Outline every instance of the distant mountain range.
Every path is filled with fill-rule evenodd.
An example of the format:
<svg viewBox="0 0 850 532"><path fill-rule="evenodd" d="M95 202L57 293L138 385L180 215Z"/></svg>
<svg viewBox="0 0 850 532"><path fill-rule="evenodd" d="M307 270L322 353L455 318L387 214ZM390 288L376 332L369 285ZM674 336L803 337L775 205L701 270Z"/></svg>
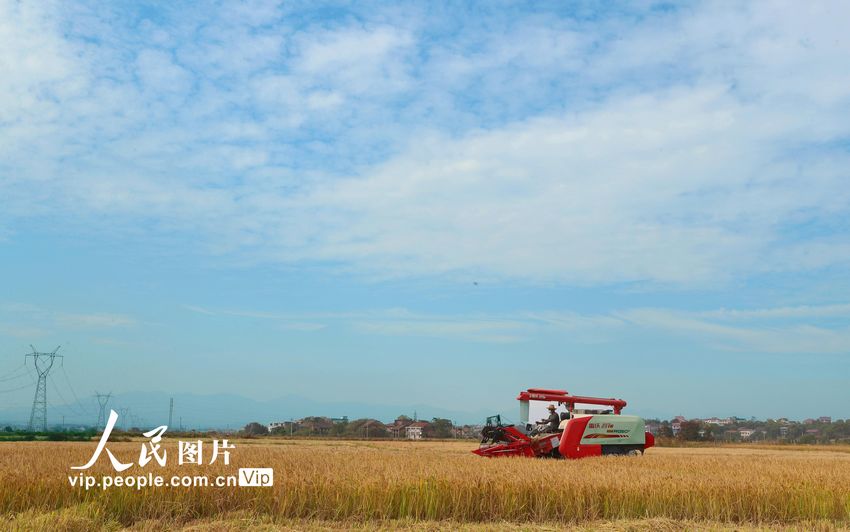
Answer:
<svg viewBox="0 0 850 532"><path fill-rule="evenodd" d="M107 404L107 409L115 409L119 414L118 426L152 427L168 423L170 398L174 399L172 429L203 429L237 429L252 421L263 423L296 419L308 416L347 417L352 420L359 418L372 418L388 422L403 414L429 420L434 417L447 418L458 424L477 424L496 411L481 411L473 412L447 409L420 404L406 405L333 402L319 402L302 397L292 395L266 401L260 401L233 394L215 394L211 395L179 394L172 395L159 392L131 392L114 395ZM50 425L60 425L63 415L66 426L95 425L98 415L98 407L93 397L89 402L74 403L62 405L49 404L48 421ZM22 407L3 409L0 405L0 424L18 426L27 424L31 409Z"/></svg>

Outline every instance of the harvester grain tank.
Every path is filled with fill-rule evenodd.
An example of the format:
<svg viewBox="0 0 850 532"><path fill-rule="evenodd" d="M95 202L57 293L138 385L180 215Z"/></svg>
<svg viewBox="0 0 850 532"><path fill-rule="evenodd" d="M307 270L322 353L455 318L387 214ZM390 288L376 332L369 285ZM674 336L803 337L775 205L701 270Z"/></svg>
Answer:
<svg viewBox="0 0 850 532"><path fill-rule="evenodd" d="M627 403L622 399L575 396L564 390L531 388L520 393L517 398L520 402L520 425L503 424L499 415L490 417L482 431L482 441L479 448L471 452L485 457L514 456L566 458L572 459L602 455L638 455L654 445L654 436L645 430L644 420L638 416L624 415L620 413ZM566 411L560 414L561 421L556 430L548 430L545 425L534 426L529 419L530 401L541 401L565 406ZM577 404L609 407L604 409L576 409Z"/></svg>

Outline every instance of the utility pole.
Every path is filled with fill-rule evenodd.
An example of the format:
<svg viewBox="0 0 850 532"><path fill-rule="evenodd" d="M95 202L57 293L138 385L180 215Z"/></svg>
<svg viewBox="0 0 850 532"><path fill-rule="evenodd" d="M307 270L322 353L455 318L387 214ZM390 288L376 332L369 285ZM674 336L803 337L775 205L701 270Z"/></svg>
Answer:
<svg viewBox="0 0 850 532"><path fill-rule="evenodd" d="M99 406L99 412L97 425L96 429L100 429L105 427L106 419L106 413L105 415L106 407L108 402L111 397L111 393L103 394L95 391L95 396L97 399Z"/></svg>
<svg viewBox="0 0 850 532"><path fill-rule="evenodd" d="M33 352L25 355L25 363L27 357L32 357L34 362L35 369L38 374L38 380L32 407L29 425L29 431L39 430L43 432L47 432L47 377L57 357L61 359L64 356L56 354L61 346L58 346L54 351L49 353L39 352L30 344Z"/></svg>
<svg viewBox="0 0 850 532"><path fill-rule="evenodd" d="M173 397L171 398L170 399L170 404L169 411L168 426L170 427L172 426L173 414L174 405L174 401Z"/></svg>

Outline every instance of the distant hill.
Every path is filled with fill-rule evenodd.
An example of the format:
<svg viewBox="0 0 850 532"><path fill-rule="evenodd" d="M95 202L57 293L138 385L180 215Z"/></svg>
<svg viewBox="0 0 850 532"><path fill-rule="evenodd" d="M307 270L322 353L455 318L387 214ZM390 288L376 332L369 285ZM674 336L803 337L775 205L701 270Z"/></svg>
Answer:
<svg viewBox="0 0 850 532"><path fill-rule="evenodd" d="M185 429L240 428L252 421L266 423L310 416L318 416L358 418L373 418L388 422L403 414L412 417L415 412L420 419L429 419L438 417L450 419L459 424L469 424L482 423L485 417L496 412L451 410L426 405L376 404L333 402L319 402L293 395L267 401L259 401L237 395L227 394L200 395L192 394L168 394L160 392L131 392L113 395L107 406L122 414L122 409L129 409L124 419L119 419L118 425L150 427L168 423L170 397L174 398L173 429L179 428L181 422ZM96 424L98 408L93 398L88 402L77 404L50 404L48 414L48 421L52 425L61 423L63 415L67 426ZM22 425L28 422L30 409L21 407L4 410L0 405L0 424Z"/></svg>

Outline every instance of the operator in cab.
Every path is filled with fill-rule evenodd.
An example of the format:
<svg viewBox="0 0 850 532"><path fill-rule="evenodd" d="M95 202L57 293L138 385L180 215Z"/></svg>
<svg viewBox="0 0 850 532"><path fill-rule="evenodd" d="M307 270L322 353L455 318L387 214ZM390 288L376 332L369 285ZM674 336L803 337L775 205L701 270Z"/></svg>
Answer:
<svg viewBox="0 0 850 532"><path fill-rule="evenodd" d="M544 430L547 432L557 432L559 429L560 421L560 417L556 411L555 405L548 405L549 414L548 418L541 420L541 423L546 423L546 427Z"/></svg>

